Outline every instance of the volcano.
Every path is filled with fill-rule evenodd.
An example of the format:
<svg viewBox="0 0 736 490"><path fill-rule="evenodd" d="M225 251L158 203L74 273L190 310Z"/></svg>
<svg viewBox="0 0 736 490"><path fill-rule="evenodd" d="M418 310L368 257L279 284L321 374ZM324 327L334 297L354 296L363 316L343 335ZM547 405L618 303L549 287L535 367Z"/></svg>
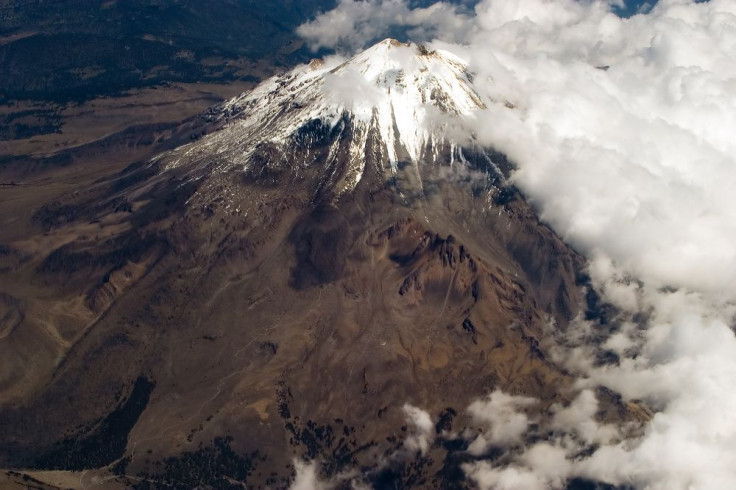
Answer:
<svg viewBox="0 0 736 490"><path fill-rule="evenodd" d="M601 315L584 274L584 259L544 225L508 179L514 167L503 154L476 144L462 122L498 102L481 98L465 63L450 53L388 39L346 61L313 61L208 111L186 127L189 142L35 210L32 219L44 239L42 248L17 240L2 249L3 271L19 288L1 290L0 393L0 464L6 467L75 471L105 487L287 488L304 462L318 462L318 477L347 487L356 482L379 488L464 488L462 465L469 457L466 433L473 429L465 407L495 390L538 399L540 418L551 405L570 403L573 378L548 355L557 331L563 331L577 315ZM599 390L600 420L635 420L643 415L608 390ZM413 406L430 413L433 426L423 429L411 416Z"/></svg>

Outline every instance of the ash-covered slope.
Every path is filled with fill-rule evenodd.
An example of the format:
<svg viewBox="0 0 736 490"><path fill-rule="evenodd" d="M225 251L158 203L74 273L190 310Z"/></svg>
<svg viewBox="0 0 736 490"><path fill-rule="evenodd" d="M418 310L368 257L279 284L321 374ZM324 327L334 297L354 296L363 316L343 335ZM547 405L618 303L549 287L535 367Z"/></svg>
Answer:
<svg viewBox="0 0 736 490"><path fill-rule="evenodd" d="M540 222L516 190L504 184L505 158L455 133L455 122L484 107L462 62L446 54L388 40L341 65L304 66L208 113L208 135L39 209L33 215L40 237L4 246L4 283L20 285L0 298L16 311L0 342L0 461L1 465L61 469L97 468L97 474L117 473L124 485L284 488L293 477L294 460L318 460L321 477L346 484L363 482L381 488L448 488L464 485L462 465L469 458L502 457L492 447L487 454L470 455L465 451L478 430L465 407L496 389L541 400L535 409L542 422L553 404L570 402L572 378L549 358L550 330L563 328L581 309L584 284L580 280L583 260ZM421 450L404 406L408 403L428 411L438 424ZM634 420L638 415L609 392L601 392L599 419ZM113 487L117 480L97 480Z"/></svg>

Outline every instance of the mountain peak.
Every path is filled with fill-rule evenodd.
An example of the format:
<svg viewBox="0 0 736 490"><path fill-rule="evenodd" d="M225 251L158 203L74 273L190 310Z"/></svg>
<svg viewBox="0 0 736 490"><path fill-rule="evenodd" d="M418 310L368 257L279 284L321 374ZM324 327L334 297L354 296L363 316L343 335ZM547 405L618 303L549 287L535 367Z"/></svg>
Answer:
<svg viewBox="0 0 736 490"><path fill-rule="evenodd" d="M435 106L443 111L458 114L467 114L484 106L472 85L472 76L468 71L466 62L446 51L431 50L424 45L411 43L402 43L394 39L387 39L360 53L331 71L330 76L344 76L352 72L361 75L367 84L361 89L377 88L396 99L412 106Z"/></svg>
<svg viewBox="0 0 736 490"><path fill-rule="evenodd" d="M247 171L257 165L299 168L314 163L315 157L304 150L327 144L335 147L322 163L327 166L338 156L337 147L349 140L341 159L347 155L350 169L338 185L343 191L355 186L360 180L366 165L368 142L380 141L379 149L372 152L378 166L394 174L400 162L418 163L428 160L436 160L439 147L455 148L461 145L451 135L458 120L486 107L473 86L472 77L465 62L451 53L393 39L386 39L347 60L314 60L283 75L270 79L252 90L223 104L220 114L227 123L223 130L198 142L186 151L188 161L193 154L219 154L228 168L243 168Z"/></svg>

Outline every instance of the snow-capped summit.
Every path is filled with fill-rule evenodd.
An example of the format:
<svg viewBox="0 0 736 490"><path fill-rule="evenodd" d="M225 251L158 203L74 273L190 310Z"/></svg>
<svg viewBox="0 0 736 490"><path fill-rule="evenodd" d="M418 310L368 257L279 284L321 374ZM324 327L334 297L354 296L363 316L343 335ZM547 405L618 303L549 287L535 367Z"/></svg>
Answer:
<svg viewBox="0 0 736 490"><path fill-rule="evenodd" d="M349 110L355 117L364 122L372 122L373 117L389 150L389 159L392 164L400 159L399 148L403 147L412 161L419 160L437 125L443 122L443 114L466 115L484 105L472 86L472 78L464 62L450 53L442 51L431 51L422 45L404 44L392 39L387 39L354 57L331 71L325 78L322 95L335 108Z"/></svg>
<svg viewBox="0 0 736 490"><path fill-rule="evenodd" d="M218 155L222 162L216 166L220 170L241 168L247 171L259 166L279 168L309 166L319 160L328 169L338 158L347 162L347 167L332 179L339 192L352 188L360 181L370 154L377 165L391 174L400 162L420 163L437 159L440 148L454 148L458 142L451 136L454 121L486 106L472 85L472 77L463 61L451 53L411 43L402 43L389 38L345 61L315 60L283 75L272 78L250 91L221 105L221 115L228 120L224 129L177 152L170 165L197 159L197 155ZM322 156L317 155L319 147L330 150Z"/></svg>

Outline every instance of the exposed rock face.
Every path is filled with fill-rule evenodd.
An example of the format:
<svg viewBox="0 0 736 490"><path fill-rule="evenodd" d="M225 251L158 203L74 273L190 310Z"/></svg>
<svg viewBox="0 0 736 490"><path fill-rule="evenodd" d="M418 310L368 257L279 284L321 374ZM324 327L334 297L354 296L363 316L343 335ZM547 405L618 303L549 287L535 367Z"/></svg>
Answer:
<svg viewBox="0 0 736 490"><path fill-rule="evenodd" d="M421 112L433 108L453 118L483 106L459 60L390 41L338 68L305 67L226 104L213 126L223 125L225 115L240 114L216 133L120 174L43 211L49 249L29 250L8 269L24 287L17 298L3 299L0 384L5 402L0 411L0 464L60 468L60 450L73 451L75 468L115 463L114 472L145 479L128 481L141 487L163 481L191 486L247 480L249 487L284 487L292 476L292 458L318 459L327 478L359 468L373 484L448 488L462 477L463 443L435 442L421 458L406 451L405 402L424 408L438 421L437 434L461 430L468 422L466 406L495 389L541 399L539 411L568 400L571 378L548 358L548 328L563 328L580 311L583 291L576 282L583 260L538 220L520 195L503 182L510 166L501 155L455 141L435 127L408 132L411 125L395 115L401 86L412 96L406 112L422 125ZM363 115L344 105L324 102L324 84L341 71L356 71L380 89L375 108ZM115 445L100 451L94 436L120 410L126 413L126 446L116 433ZM625 418L634 416L613 397L602 403ZM211 461L219 461L220 474L210 473ZM45 361L28 366L42 349ZM30 354L28 338L40 339ZM386 110L396 118L386 127ZM14 242L14 251L29 245Z"/></svg>

